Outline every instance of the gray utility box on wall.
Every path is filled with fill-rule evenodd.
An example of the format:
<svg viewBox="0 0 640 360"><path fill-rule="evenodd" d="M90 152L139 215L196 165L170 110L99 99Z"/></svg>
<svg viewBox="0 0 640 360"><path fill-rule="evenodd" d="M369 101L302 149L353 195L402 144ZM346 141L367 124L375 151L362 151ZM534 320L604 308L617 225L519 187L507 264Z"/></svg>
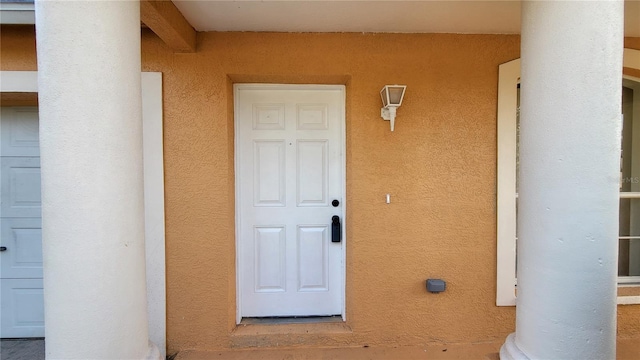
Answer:
<svg viewBox="0 0 640 360"><path fill-rule="evenodd" d="M444 280L438 279L427 279L426 284L427 291L431 292L432 293L437 293L444 292L446 289L446 283Z"/></svg>

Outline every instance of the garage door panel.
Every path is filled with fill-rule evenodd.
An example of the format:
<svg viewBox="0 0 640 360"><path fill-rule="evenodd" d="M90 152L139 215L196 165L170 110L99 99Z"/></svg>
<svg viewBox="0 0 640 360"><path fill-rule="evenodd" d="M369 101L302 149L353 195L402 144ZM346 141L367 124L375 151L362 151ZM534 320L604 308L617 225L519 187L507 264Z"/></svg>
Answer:
<svg viewBox="0 0 640 360"><path fill-rule="evenodd" d="M1 202L2 218L13 217L28 217L37 218L41 217L41 198L40 159L37 157L0 157L1 177Z"/></svg>
<svg viewBox="0 0 640 360"><path fill-rule="evenodd" d="M0 124L1 128L0 131L1 135L0 156L39 156L39 138L38 107L2 107L2 120Z"/></svg>
<svg viewBox="0 0 640 360"><path fill-rule="evenodd" d="M13 338L44 337L44 315L43 292L43 279L3 279L1 286L2 315L0 322L0 338Z"/></svg>
<svg viewBox="0 0 640 360"><path fill-rule="evenodd" d="M0 222L2 241L2 246L8 248L2 254L0 258L0 276L2 279L11 278L42 278L43 271L42 268L43 257L42 250L42 238L41 219L37 218L31 219L23 219L3 218Z"/></svg>
<svg viewBox="0 0 640 360"><path fill-rule="evenodd" d="M2 107L0 116L0 245L6 248L0 255L0 338L11 338L44 337L43 272L41 201L41 191L39 147L38 111L37 107Z"/></svg>

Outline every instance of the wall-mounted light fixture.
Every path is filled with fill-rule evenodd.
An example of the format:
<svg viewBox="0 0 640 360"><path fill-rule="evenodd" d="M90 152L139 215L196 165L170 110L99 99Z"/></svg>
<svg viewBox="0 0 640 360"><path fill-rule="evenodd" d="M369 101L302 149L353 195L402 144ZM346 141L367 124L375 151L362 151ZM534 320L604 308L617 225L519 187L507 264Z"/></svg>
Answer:
<svg viewBox="0 0 640 360"><path fill-rule="evenodd" d="M394 131L396 112L397 108L401 106L406 88L406 85L385 85L380 92L381 98L382 98L383 106L381 109L381 117L385 120L390 120L391 131Z"/></svg>

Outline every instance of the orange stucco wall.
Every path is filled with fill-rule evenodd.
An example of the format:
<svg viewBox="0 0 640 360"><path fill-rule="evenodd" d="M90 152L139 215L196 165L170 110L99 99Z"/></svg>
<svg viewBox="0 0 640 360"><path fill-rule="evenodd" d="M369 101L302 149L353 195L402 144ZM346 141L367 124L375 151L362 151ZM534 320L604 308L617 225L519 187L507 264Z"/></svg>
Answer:
<svg viewBox="0 0 640 360"><path fill-rule="evenodd" d="M145 69L165 73L165 142L167 225L168 319L169 349L229 347L239 342L230 334L235 322L235 290L233 186L233 128L230 83L237 82L347 83L347 322L353 333L303 339L308 344L413 344L434 341L476 341L503 337L513 330L514 310L495 307L495 122L498 64L519 57L519 40L517 36L208 33L199 35L197 55L173 54L151 35L144 36L143 56ZM379 118L379 88L388 83L403 83L409 89L399 113L395 133ZM437 296L424 291L424 279L437 276L448 280L449 290ZM393 194L392 205L384 205L385 193ZM256 339L242 344L270 344Z"/></svg>
<svg viewBox="0 0 640 360"><path fill-rule="evenodd" d="M363 344L415 345L433 342L474 342L501 339L514 330L515 308L495 306L496 243L496 121L498 65L519 57L519 37L512 35L199 33L197 54L174 54L153 34L144 30L142 46L143 70L163 72L164 110L164 146L166 196L167 332L169 353L185 349L209 349L282 344L293 345L301 341L318 345ZM316 327L308 334L300 329L257 335L235 330L234 148L232 83L237 82L315 83L347 84L347 299L347 331ZM36 69L33 29L3 27L1 37L1 69L6 70L32 70ZM407 84L408 90L393 133L379 115L381 86L394 83ZM619 307L618 327L620 337L640 337L640 306ZM448 281L448 291L438 295L428 294L424 288L424 279L435 276ZM640 39L628 38L625 45L640 49ZM392 205L384 204L384 194L392 193Z"/></svg>

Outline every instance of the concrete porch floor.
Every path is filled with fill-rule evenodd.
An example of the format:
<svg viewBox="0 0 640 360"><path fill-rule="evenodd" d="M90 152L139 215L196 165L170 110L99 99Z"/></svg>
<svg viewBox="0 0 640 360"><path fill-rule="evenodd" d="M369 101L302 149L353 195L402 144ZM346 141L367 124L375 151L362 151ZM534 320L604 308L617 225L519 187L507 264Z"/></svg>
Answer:
<svg viewBox="0 0 640 360"><path fill-rule="evenodd" d="M182 351L173 360L318 360L373 360L384 359L401 360L426 359L459 360L499 360L498 353L502 341L485 343L469 344L434 345L419 347L356 347L334 348L305 348L301 347L280 349L266 348L257 348L215 351ZM1 340L0 345L0 359L5 360L45 360L44 340L38 339L36 340ZM617 340L617 360L635 360L640 359L640 339L635 338Z"/></svg>
<svg viewBox="0 0 640 360"><path fill-rule="evenodd" d="M0 360L44 360L45 358L44 340L40 338L41 339L2 339L0 342Z"/></svg>
<svg viewBox="0 0 640 360"><path fill-rule="evenodd" d="M462 360L499 360L498 352L504 341L503 340L494 342L467 344L433 345L414 347L366 347L320 348L306 348L302 347L281 349L267 348L239 349L215 351L183 351L177 354L174 360L254 360L258 359L263 360L376 360L380 359L403 360L423 359ZM640 360L640 339L634 338L630 339L617 339L617 355L616 360Z"/></svg>

